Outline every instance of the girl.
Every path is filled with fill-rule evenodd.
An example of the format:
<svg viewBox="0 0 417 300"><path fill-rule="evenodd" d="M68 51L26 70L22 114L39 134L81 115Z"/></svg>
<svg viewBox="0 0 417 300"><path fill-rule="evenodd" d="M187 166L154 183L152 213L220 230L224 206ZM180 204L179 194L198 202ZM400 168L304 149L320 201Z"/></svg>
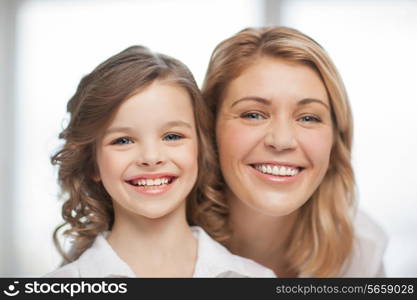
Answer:
<svg viewBox="0 0 417 300"><path fill-rule="evenodd" d="M353 129L351 111L343 83L334 65L324 49L309 37L294 29L282 27L248 28L220 43L213 52L203 88L203 94L216 118L215 129L220 165L224 180L221 197L216 199L204 198L206 210L196 217L196 222L201 225L214 237L225 244L233 253L250 258L274 270L277 275L283 277L311 276L320 277L339 276L354 277L368 277L383 276L383 255L386 244L385 234L368 216L355 211L354 176L350 160Z"/></svg>
<svg viewBox="0 0 417 300"><path fill-rule="evenodd" d="M215 179L210 171L214 162L212 146L209 134L210 115L205 106L192 75L181 62L165 55L153 53L143 46L133 46L108 59L82 79L74 96L70 99L67 108L71 118L67 128L59 135L65 142L64 147L52 157L52 163L59 166L58 179L66 199L62 211L65 222L54 231L54 240L67 265L45 276L50 277L238 277L246 276L273 277L273 272L252 261L233 255L213 240L200 227L190 227L187 221L197 208L197 203L203 199L212 199L215 193ZM58 243L58 231L66 225L70 226L63 233L74 241L70 253L65 253Z"/></svg>

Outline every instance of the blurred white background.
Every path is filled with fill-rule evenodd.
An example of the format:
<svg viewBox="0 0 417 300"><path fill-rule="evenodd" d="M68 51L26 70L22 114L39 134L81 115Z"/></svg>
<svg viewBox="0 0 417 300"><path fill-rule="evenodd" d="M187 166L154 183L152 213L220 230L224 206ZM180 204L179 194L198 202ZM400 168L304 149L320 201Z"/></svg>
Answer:
<svg viewBox="0 0 417 300"><path fill-rule="evenodd" d="M318 41L330 54L344 79L353 108L355 129L353 159L359 193L359 206L375 219L386 231L390 239L385 258L387 275L391 277L417 277L417 176L413 173L417 163L417 124L413 118L417 113L416 79L417 59L417 1L397 0L330 1L322 0L228 0L197 1L187 0L120 1L110 0L0 0L0 163L0 276L40 276L56 268L60 261L51 239L53 229L61 221L55 172L48 159L60 144L57 138L64 122L66 102L73 94L80 79L103 60L133 44L143 44L156 51L174 56L188 65L201 85L211 52L217 43L248 26L281 25L295 27Z"/></svg>

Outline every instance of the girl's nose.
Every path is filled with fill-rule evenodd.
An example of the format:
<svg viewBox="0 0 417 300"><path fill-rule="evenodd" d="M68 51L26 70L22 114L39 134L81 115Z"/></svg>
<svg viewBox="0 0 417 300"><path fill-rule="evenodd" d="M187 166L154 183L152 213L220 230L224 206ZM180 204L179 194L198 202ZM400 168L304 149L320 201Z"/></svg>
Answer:
<svg viewBox="0 0 417 300"><path fill-rule="evenodd" d="M156 143L146 143L148 144L143 144L141 145L137 160L137 164L141 166L154 166L161 165L164 163L165 159L161 149L161 146Z"/></svg>

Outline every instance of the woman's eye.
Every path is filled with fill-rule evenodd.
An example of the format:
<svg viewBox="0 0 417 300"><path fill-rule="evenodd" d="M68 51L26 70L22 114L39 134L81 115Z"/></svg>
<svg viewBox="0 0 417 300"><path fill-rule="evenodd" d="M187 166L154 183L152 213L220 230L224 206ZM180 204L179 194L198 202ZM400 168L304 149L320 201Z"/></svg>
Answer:
<svg viewBox="0 0 417 300"><path fill-rule="evenodd" d="M134 142L133 141L131 138L127 137L120 137L122 138L118 138L114 140L111 144L120 145L130 144Z"/></svg>
<svg viewBox="0 0 417 300"><path fill-rule="evenodd" d="M313 116L307 115L308 116L304 116L299 119L300 121L309 123L314 122L320 122L322 121L318 118Z"/></svg>
<svg viewBox="0 0 417 300"><path fill-rule="evenodd" d="M183 138L183 136L178 134L172 133L170 134L168 134L163 137L163 140L166 141L175 141Z"/></svg>
<svg viewBox="0 0 417 300"><path fill-rule="evenodd" d="M263 115L259 113L255 112L248 112L250 113L245 113L241 115L241 119L242 118L253 120L262 120L267 118Z"/></svg>

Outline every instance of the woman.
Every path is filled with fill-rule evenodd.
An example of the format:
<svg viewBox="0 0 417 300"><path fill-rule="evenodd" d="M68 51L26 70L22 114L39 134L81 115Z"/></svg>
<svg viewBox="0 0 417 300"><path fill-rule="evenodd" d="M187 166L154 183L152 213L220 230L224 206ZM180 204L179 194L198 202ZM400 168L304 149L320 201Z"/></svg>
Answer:
<svg viewBox="0 0 417 300"><path fill-rule="evenodd" d="M384 275L382 258L385 246L385 236L381 229L366 216L355 211L354 187L354 176L350 160L353 128L351 112L343 83L335 67L324 49L312 39L296 30L283 27L246 29L220 43L213 52L203 87L203 94L216 118L215 125L218 152L223 182L218 188L224 193L215 201L205 201L194 220L215 238L225 244L233 253L250 258L275 271L280 277L311 276L318 277L341 276L352 276L371 277Z"/></svg>

